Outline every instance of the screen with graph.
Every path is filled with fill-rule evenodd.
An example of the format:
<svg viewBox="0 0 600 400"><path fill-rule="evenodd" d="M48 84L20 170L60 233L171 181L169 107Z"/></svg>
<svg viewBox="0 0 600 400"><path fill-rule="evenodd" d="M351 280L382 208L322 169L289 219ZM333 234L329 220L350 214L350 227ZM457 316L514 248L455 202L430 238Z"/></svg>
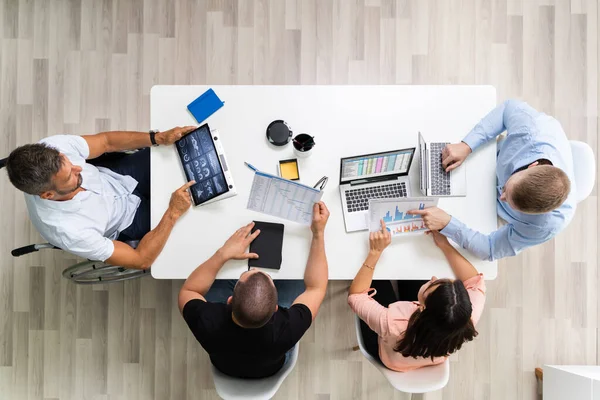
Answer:
<svg viewBox="0 0 600 400"><path fill-rule="evenodd" d="M341 178L342 182L359 179L363 179L391 174L405 174L409 171L415 149L411 148L397 151L373 154L342 159Z"/></svg>
<svg viewBox="0 0 600 400"><path fill-rule="evenodd" d="M384 221L388 230L391 232L392 236L414 233L423 232L427 230L420 215L408 214L407 211L414 210L422 210L426 208L437 206L438 198L421 197L423 198L389 199L375 199L370 201L369 208L369 227L371 232L376 231L381 229L380 219Z"/></svg>
<svg viewBox="0 0 600 400"><path fill-rule="evenodd" d="M261 172L256 172L254 178L247 205L247 209L293 221L309 226L312 222L313 205L320 200L322 196L322 192L314 188L299 183Z"/></svg>

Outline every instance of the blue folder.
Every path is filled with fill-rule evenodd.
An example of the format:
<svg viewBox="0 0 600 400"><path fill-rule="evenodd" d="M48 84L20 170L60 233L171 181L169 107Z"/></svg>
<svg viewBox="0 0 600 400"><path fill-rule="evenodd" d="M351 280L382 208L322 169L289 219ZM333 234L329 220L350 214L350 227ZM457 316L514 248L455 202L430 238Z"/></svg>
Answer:
<svg viewBox="0 0 600 400"><path fill-rule="evenodd" d="M195 118L199 124L200 124L210 116L224 105L224 104L211 88L204 93L187 106L188 110Z"/></svg>

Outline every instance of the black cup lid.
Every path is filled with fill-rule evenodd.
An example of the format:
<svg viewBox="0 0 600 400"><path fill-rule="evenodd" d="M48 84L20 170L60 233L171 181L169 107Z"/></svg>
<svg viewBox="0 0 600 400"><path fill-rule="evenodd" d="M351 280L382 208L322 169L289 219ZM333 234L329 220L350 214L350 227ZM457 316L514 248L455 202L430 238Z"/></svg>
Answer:
<svg viewBox="0 0 600 400"><path fill-rule="evenodd" d="M278 146L282 146L287 144L290 141L293 134L290 128L285 121L281 120L276 120L271 122L267 128L266 133L267 138L271 144Z"/></svg>

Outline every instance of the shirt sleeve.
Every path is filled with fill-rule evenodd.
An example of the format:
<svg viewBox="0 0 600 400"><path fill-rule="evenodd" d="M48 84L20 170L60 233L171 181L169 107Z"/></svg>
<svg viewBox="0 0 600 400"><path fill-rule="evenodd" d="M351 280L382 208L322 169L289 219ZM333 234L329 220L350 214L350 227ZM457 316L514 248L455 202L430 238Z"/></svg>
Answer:
<svg viewBox="0 0 600 400"><path fill-rule="evenodd" d="M468 293L472 306L472 316L471 316L474 326L478 323L481 317L484 307L485 303L486 287L484 279L483 274L479 274L462 282L463 283Z"/></svg>
<svg viewBox="0 0 600 400"><path fill-rule="evenodd" d="M73 157L77 157L85 159L89 158L89 147L86 141L81 136L75 135L54 135L40 140L39 143L45 144L58 150L69 158Z"/></svg>
<svg viewBox="0 0 600 400"><path fill-rule="evenodd" d="M550 239L554 235L535 229L531 229L525 232L521 231L517 232L512 224L508 224L493 232L488 235L479 232L469 228L465 224L453 217L447 226L443 229L440 232L464 248L470 251L483 260L493 261L493 260L516 255L524 249L544 242Z"/></svg>
<svg viewBox="0 0 600 400"><path fill-rule="evenodd" d="M103 236L99 233L94 231L95 232L82 232L78 240L71 243L67 242L58 246L67 251L78 256L91 260L104 262L111 257L114 251L114 245L113 241Z"/></svg>
<svg viewBox="0 0 600 400"><path fill-rule="evenodd" d="M309 308L303 304L293 304L287 311L289 320L288 327L288 339L291 346L295 345L300 340L304 334L310 327L312 323L312 314Z"/></svg>
<svg viewBox="0 0 600 400"><path fill-rule="evenodd" d="M397 336L401 335L406 328L409 319L412 314L418 307L411 302L400 301L390 304L389 307L382 306L366 292L358 294L353 294L348 297L348 303L353 311L368 325L370 329L377 333L380 337Z"/></svg>
<svg viewBox="0 0 600 400"><path fill-rule="evenodd" d="M206 315L210 314L213 304L199 299L192 299L185 304L182 311L182 315L191 332L192 332L198 341L202 343L203 334L207 333L204 323ZM209 317L208 320L212 320Z"/></svg>
<svg viewBox="0 0 600 400"><path fill-rule="evenodd" d="M498 106L484 117L465 137L463 141L474 151L480 146L490 140L495 138L506 130L510 134L517 133L522 131L529 132L528 126L531 125L531 117L538 112L524 102L517 100L507 100Z"/></svg>
<svg viewBox="0 0 600 400"><path fill-rule="evenodd" d="M369 326L369 328L381 336L389 336L389 326L387 322L387 318L388 308L381 305L369 295L368 290L362 293L349 295L348 298L348 304L355 314Z"/></svg>

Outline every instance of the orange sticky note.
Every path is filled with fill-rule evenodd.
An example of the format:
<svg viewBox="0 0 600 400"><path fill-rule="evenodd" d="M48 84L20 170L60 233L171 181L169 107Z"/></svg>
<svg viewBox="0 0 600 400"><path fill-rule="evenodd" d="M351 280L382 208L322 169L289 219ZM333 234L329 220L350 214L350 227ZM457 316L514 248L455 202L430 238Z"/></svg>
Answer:
<svg viewBox="0 0 600 400"><path fill-rule="evenodd" d="M283 178L291 180L299 180L299 174L297 160L286 160L284 161L280 161L280 174Z"/></svg>

